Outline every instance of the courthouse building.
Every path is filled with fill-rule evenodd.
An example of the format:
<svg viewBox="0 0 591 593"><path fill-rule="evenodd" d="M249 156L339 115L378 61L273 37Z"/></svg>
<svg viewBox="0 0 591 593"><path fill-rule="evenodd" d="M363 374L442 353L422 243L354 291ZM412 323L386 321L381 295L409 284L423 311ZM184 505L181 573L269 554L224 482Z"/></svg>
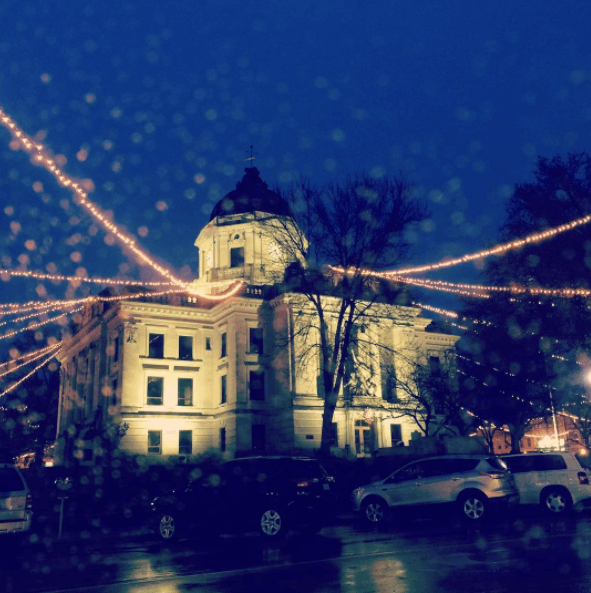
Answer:
<svg viewBox="0 0 591 593"><path fill-rule="evenodd" d="M199 251L199 273L192 285L201 296L182 294L151 295L149 290L138 287L104 291L97 300L90 302L60 354L61 378L58 430L59 454L67 465L75 456L81 463L93 463L98 453L96 436L109 421L129 425L119 445L122 449L157 459L172 457L189 458L212 449L226 454L311 452L320 446L323 407L319 359L299 357L299 351L307 346L294 336L294 325L311 306L303 295L287 289L281 281L288 264L276 240L261 230L260 220L295 224L288 204L262 181L256 168L248 168L241 182L214 207L209 222L194 241ZM375 448L404 445L417 436L416 428L408 418L397 417L389 410L396 395L383 371L385 352L410 351L419 360L435 362L453 349L457 337L427 330L432 320L423 317L420 308L410 305L382 302L374 304L360 330L371 351L357 352L358 377L344 386L334 417L333 446L336 452L351 457L369 455ZM395 368L398 378L406 370ZM124 297L108 301L107 295Z"/></svg>

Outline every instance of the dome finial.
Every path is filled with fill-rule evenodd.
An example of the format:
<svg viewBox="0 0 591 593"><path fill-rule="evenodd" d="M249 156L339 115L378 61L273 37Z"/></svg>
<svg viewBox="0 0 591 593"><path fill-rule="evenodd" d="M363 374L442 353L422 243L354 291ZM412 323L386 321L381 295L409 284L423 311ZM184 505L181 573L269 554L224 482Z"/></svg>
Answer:
<svg viewBox="0 0 591 593"><path fill-rule="evenodd" d="M255 154L253 147L253 145L251 145L250 148L250 156L244 159L244 161L250 161L250 168L253 168L253 162L256 158ZM249 152L248 150L247 153Z"/></svg>

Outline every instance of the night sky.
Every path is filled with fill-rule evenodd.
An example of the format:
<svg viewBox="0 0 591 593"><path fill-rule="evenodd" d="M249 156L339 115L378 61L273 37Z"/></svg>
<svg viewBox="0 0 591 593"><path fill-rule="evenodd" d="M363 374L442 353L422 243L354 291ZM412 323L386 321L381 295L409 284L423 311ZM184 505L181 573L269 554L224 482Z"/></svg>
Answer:
<svg viewBox="0 0 591 593"><path fill-rule="evenodd" d="M591 4L588 0L520 2L459 0L440 2L400 0L298 2L215 0L172 1L3 0L0 4L0 106L25 130L67 161L63 168L72 176L93 181L91 199L137 237L141 245L187 280L193 277L197 261L193 241L208 220L213 205L241 179L251 144L256 152L255 164L268 184L286 184L302 175L319 183L363 170L375 176L403 173L431 205L432 216L414 237L413 264L427 263L493 246L505 203L515 183L529 181L537 157L591 149ZM0 127L0 267L160 281L160 277L105 241L105 235L46 171L31 164L28 154L10 149L10 134ZM100 290L98 286L4 279L1 302L79 296ZM478 279L471 263L428 277L470 282ZM423 292L424 302L436 302L436 292Z"/></svg>

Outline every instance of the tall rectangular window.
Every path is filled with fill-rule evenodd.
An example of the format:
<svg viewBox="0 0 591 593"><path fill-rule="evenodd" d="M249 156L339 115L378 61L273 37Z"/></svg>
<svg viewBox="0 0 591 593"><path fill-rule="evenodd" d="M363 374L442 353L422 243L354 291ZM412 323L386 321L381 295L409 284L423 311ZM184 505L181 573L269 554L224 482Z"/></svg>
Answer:
<svg viewBox="0 0 591 593"><path fill-rule="evenodd" d="M222 358L227 356L227 335L224 331L221 335L221 348L220 357L223 357Z"/></svg>
<svg viewBox="0 0 591 593"><path fill-rule="evenodd" d="M250 398L251 400L264 401L265 399L265 378L264 371L250 371L249 390Z"/></svg>
<svg viewBox="0 0 591 593"><path fill-rule="evenodd" d="M163 385L164 379L161 377L148 377L147 382L147 405L163 405Z"/></svg>
<svg viewBox="0 0 591 593"><path fill-rule="evenodd" d="M437 356L430 356L429 359L429 365L430 371L432 376L440 376L441 374L441 362L439 357Z"/></svg>
<svg viewBox="0 0 591 593"><path fill-rule="evenodd" d="M193 406L193 379L189 378L178 378L178 406Z"/></svg>
<svg viewBox="0 0 591 593"><path fill-rule="evenodd" d="M148 454L153 454L162 455L162 431L148 431Z"/></svg>
<svg viewBox="0 0 591 593"><path fill-rule="evenodd" d="M179 430L179 455L192 455L192 430Z"/></svg>
<svg viewBox="0 0 591 593"><path fill-rule="evenodd" d="M116 378L111 381L111 396L112 406L116 405L117 401L117 391L118 383Z"/></svg>
<svg viewBox="0 0 591 593"><path fill-rule="evenodd" d="M149 333L149 351L148 356L151 358L164 358L164 335L156 333Z"/></svg>
<svg viewBox="0 0 591 593"><path fill-rule="evenodd" d="M391 442L391 446L395 447L401 443L402 443L402 426L399 424L390 424Z"/></svg>
<svg viewBox="0 0 591 593"><path fill-rule="evenodd" d="M206 337L205 340L205 350L209 351L212 350L211 343L211 339L210 337Z"/></svg>
<svg viewBox="0 0 591 593"><path fill-rule="evenodd" d="M336 422L332 422L331 426L330 445L334 447L338 447L338 423Z"/></svg>
<svg viewBox="0 0 591 593"><path fill-rule="evenodd" d="M221 404L225 404L227 401L227 376L222 374L221 378L221 382L220 386L221 390Z"/></svg>
<svg viewBox="0 0 591 593"><path fill-rule="evenodd" d="M111 348L112 352L112 362L117 362L119 358L119 334L117 334L112 337Z"/></svg>
<svg viewBox="0 0 591 593"><path fill-rule="evenodd" d="M235 247L230 249L230 265L232 268L236 267L240 267L244 265L244 247Z"/></svg>
<svg viewBox="0 0 591 593"><path fill-rule="evenodd" d="M250 328L249 333L249 353L263 354L263 328Z"/></svg>
<svg viewBox="0 0 591 593"><path fill-rule="evenodd" d="M193 338L190 336L179 336L179 353L178 358L181 360L193 360Z"/></svg>
<svg viewBox="0 0 591 593"><path fill-rule="evenodd" d="M227 428L224 427L220 428L220 449L221 453L226 451L226 429Z"/></svg>
<svg viewBox="0 0 591 593"><path fill-rule="evenodd" d="M252 424L252 451L263 452L265 449L265 426L261 424Z"/></svg>

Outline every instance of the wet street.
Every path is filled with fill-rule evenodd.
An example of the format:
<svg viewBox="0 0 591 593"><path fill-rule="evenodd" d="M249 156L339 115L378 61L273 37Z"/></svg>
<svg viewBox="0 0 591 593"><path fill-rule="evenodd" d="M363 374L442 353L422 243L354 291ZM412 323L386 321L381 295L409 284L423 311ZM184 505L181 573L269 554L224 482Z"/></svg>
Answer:
<svg viewBox="0 0 591 593"><path fill-rule="evenodd" d="M185 539L174 545L163 545L147 535L113 541L92 537L87 540L29 545L2 550L0 581L3 593L42 593L68 591L95 593L182 593L192 591L209 592L352 592L424 593L443 592L568 591L575 593L591 590L591 514L581 514L561 520L551 520L540 514L531 514L523 518L495 519L475 529L452 519L406 520L396 519L386 528L375 530L349 520L326 528L314 537L292 534L279 544L268 545L256 535Z"/></svg>

